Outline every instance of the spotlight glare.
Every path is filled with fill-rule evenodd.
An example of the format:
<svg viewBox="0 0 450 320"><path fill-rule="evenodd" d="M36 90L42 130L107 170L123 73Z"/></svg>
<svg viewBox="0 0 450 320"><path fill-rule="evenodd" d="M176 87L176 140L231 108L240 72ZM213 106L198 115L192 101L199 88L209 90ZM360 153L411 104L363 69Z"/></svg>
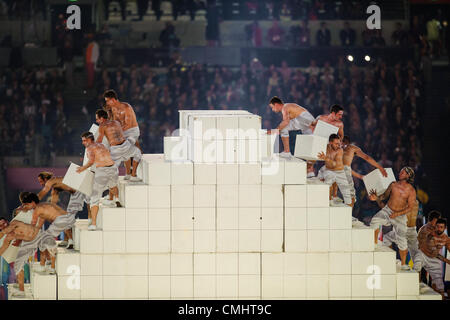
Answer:
<svg viewBox="0 0 450 320"><path fill-rule="evenodd" d="M352 62L354 59L352 55L348 55L347 58L348 61Z"/></svg>
<svg viewBox="0 0 450 320"><path fill-rule="evenodd" d="M365 55L365 59L364 57L365 61L369 62L371 59L372 58L368 55Z"/></svg>

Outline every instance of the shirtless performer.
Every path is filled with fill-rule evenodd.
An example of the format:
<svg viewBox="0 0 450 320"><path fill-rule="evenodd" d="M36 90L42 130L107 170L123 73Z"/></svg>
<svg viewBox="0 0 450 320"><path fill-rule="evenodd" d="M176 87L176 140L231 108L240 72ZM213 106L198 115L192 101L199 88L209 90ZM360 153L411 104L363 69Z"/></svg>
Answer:
<svg viewBox="0 0 450 320"><path fill-rule="evenodd" d="M99 125L99 134L96 142L101 143L105 135L110 145L110 151L111 157L117 167L119 167L122 161L127 161L133 158L133 166L130 181L141 181L136 175L136 171L142 156L141 151L135 145L131 138L125 139L123 130L119 121L115 120L108 120L108 113L104 110L100 109L96 111L96 121Z"/></svg>
<svg viewBox="0 0 450 320"><path fill-rule="evenodd" d="M384 168L380 165L371 157L366 154L358 147L350 143L350 139L348 136L344 136L342 140L342 145L344 153L343 156L344 171L350 186L350 190L352 199L355 199L354 202L356 202L356 193L354 186L353 175L360 179L362 179L361 175L352 171L351 166L355 155L363 159L374 167L379 169L384 177L387 177L387 173ZM336 198L337 189L335 189L334 195Z"/></svg>
<svg viewBox="0 0 450 320"><path fill-rule="evenodd" d="M444 232L447 226L447 221L443 218L437 218L439 212L433 211L429 215L429 222L420 229L418 235L419 248L414 265L414 269L419 272L423 266L428 273L429 273L432 279L432 288L444 297L444 288L442 266L442 261L450 265L450 261L439 254L441 250L444 246L448 250L450 250L450 239ZM434 216L430 216L433 212Z"/></svg>
<svg viewBox="0 0 450 320"><path fill-rule="evenodd" d="M89 197L78 191L77 191L62 183L64 177L56 177L50 172L41 172L38 176L38 180L43 188L37 195L40 201L44 198L47 193L51 190L51 203L56 205L58 201L60 192L70 192L70 198L66 211L67 209L68 214L73 214L75 219L76 213L82 210L85 202L87 203L88 211L88 218L90 218ZM64 231L65 235L68 240L66 244L67 249L73 249L73 244L72 231L71 226Z"/></svg>
<svg viewBox="0 0 450 320"><path fill-rule="evenodd" d="M119 101L116 92L113 90L108 90L104 93L104 97L106 104L105 106L106 110L110 110L112 115L112 120L116 120L120 122L123 132L125 139L129 140L131 144L135 144L140 150L140 148L138 140L140 135L140 132L138 124L135 113L133 109L130 104L123 102ZM125 162L126 173L125 180L129 180L130 178L131 158ZM135 168L132 169L135 171Z"/></svg>
<svg viewBox="0 0 450 320"><path fill-rule="evenodd" d="M94 141L94 135L90 132L85 132L81 135L82 139L82 144L86 147L86 152L89 162L85 165L78 168L76 172L80 173L95 164L96 168L95 169L94 181L91 198L90 199L92 221L87 230L96 230L96 220L99 208L99 204L103 191L110 189L110 193L115 197L118 198L118 167L115 166L109 151L102 143L98 143Z"/></svg>
<svg viewBox="0 0 450 320"><path fill-rule="evenodd" d="M57 245L52 235L50 235L47 231L43 231L39 228L35 226L18 221L13 221L9 224L3 220L0 220L0 255L2 255L12 242L14 246L20 246L17 257L14 264L14 268L19 286L19 292L12 296L24 297L24 272L23 268L29 257L33 255L38 248L41 252L41 257L47 253L51 258L52 263L51 266L50 273L54 273L55 267L55 258ZM41 268L43 267L42 262L45 267L45 260L41 260Z"/></svg>
<svg viewBox="0 0 450 320"><path fill-rule="evenodd" d="M406 237L407 229L407 214L414 208L416 199L416 192L413 186L414 178L415 174L413 169L409 167L404 167L399 174L399 181L391 183L386 191L381 196L377 196L375 190L371 190L369 194L369 199L372 201L384 200L389 199L386 205L376 214L372 218L370 225L371 228L375 229L374 235L375 237L375 244L377 244L380 225L387 226L392 225L395 233L395 241L398 247L401 260L401 267L405 270L409 270L409 266L406 265L406 258L408 250Z"/></svg>
<svg viewBox="0 0 450 320"><path fill-rule="evenodd" d="M284 151L279 155L286 157L291 157L290 149L289 144L289 131L298 130L302 130L302 134L312 134L312 129L311 124L314 120L314 117L304 108L296 104L292 103L285 103L279 98L275 96L270 100L269 105L273 112L277 113L282 112L283 120L275 130L267 130L267 134L272 134L280 132L281 138L283 143Z"/></svg>
<svg viewBox="0 0 450 320"><path fill-rule="evenodd" d="M323 121L339 128L338 133L340 139L342 140L344 136L344 125L342 121L343 113L344 113L343 109L340 105L334 104L336 105L332 105L330 109L330 113L326 115L320 115L316 117L316 118L311 125L313 129L311 130L314 131L319 119L320 120Z"/></svg>
<svg viewBox="0 0 450 320"><path fill-rule="evenodd" d="M322 151L318 155L319 159L324 160L325 164L319 171L318 177L323 181L328 184L336 183L344 198L344 203L353 207L354 201L351 196L350 186L347 179L346 175L344 171L343 158L343 151L339 137L337 134L331 134L329 138L329 143L327 146L327 152L326 156ZM332 187L330 187L330 201L331 199L332 191Z"/></svg>

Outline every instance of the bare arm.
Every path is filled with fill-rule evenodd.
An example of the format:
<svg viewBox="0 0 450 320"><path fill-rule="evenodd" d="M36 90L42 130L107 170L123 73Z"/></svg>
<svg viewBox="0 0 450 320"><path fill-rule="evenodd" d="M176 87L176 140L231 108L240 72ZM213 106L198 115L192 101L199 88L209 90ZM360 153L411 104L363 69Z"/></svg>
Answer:
<svg viewBox="0 0 450 320"><path fill-rule="evenodd" d="M98 143L102 143L105 132L105 126L101 125L99 127L99 132L98 130L99 134L98 137L96 141Z"/></svg>
<svg viewBox="0 0 450 320"><path fill-rule="evenodd" d="M39 217L39 211L40 210L36 209L33 211L31 223L30 224L34 226L37 225L38 220L40 220Z"/></svg>
<svg viewBox="0 0 450 320"><path fill-rule="evenodd" d="M352 170L352 176L353 176L361 180L363 180L363 175L360 174Z"/></svg>
<svg viewBox="0 0 450 320"><path fill-rule="evenodd" d="M286 108L283 108L282 112L283 118L282 122L280 123L276 129L281 130L285 128L289 123L290 121L289 114Z"/></svg>
<svg viewBox="0 0 450 320"><path fill-rule="evenodd" d="M355 155L363 159L374 167L379 169L384 177L387 177L387 173L383 167L379 164L371 157L363 152L360 148L356 148Z"/></svg>
<svg viewBox="0 0 450 320"><path fill-rule="evenodd" d="M343 125L339 127L338 134L339 135L341 142L344 136L344 131L343 129L344 125L342 124Z"/></svg>
<svg viewBox="0 0 450 320"><path fill-rule="evenodd" d="M394 182L391 182L391 183L384 193L379 197L381 199L379 200L384 200L388 199L392 190L392 187Z"/></svg>
<svg viewBox="0 0 450 320"><path fill-rule="evenodd" d="M59 192L57 190L53 189L51 195L51 203L57 204L57 203L59 200Z"/></svg>
<svg viewBox="0 0 450 320"><path fill-rule="evenodd" d="M50 179L45 183L44 187L37 195L40 201L41 200L48 194L48 192L52 189L54 180Z"/></svg>
<svg viewBox="0 0 450 320"><path fill-rule="evenodd" d="M89 149L86 149L88 160L89 160L87 164L78 168L76 171L79 173L80 173L90 167L95 163L95 153L91 148L87 148Z"/></svg>

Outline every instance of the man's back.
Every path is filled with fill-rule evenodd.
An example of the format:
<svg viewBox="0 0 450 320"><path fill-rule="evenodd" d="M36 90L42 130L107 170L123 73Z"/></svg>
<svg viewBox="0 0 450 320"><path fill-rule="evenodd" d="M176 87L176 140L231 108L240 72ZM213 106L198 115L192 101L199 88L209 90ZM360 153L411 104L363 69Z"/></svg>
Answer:
<svg viewBox="0 0 450 320"><path fill-rule="evenodd" d="M109 120L100 126L104 128L104 132L106 137L107 138L110 145L112 146L122 144L125 139L123 133L122 127L119 121L113 120Z"/></svg>

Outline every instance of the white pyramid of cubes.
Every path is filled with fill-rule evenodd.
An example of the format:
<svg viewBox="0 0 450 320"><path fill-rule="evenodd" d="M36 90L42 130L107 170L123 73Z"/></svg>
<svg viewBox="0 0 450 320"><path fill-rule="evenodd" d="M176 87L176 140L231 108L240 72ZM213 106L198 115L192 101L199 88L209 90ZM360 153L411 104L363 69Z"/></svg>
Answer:
<svg viewBox="0 0 450 320"><path fill-rule="evenodd" d="M430 292L419 294L419 274L414 271L401 271L397 266L395 252L387 247L374 247L374 230L364 226L352 226L352 209L347 206L329 206L329 185L316 181L306 181L306 162L296 158L286 160L271 152L275 136L267 136L261 128L261 117L244 111L185 111L180 112L180 136L164 139L164 154L145 154L139 168L143 182L137 183L121 180L119 189L121 208L100 207L96 231L87 231L87 220L77 220L74 232L75 250L59 249L56 264L56 276L32 272L31 290L35 299L393 299L440 299L440 295ZM234 137L225 134L227 129L240 129ZM253 130L259 134L253 136L240 135ZM208 129L218 134L208 135ZM254 154L263 155L255 159Z"/></svg>

